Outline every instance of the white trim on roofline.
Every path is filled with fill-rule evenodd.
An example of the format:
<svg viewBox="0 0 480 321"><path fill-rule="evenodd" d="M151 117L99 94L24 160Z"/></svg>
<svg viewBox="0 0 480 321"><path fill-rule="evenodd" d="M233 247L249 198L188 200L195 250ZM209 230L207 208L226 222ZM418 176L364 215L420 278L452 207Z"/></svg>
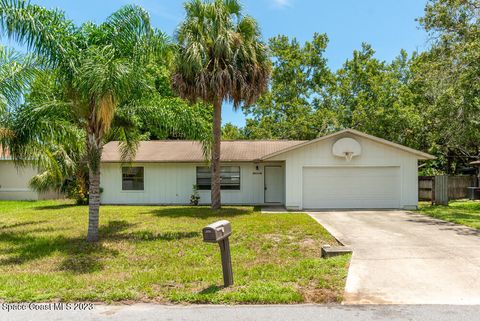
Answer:
<svg viewBox="0 0 480 321"><path fill-rule="evenodd" d="M435 156L392 142L384 139L361 132L353 129L345 129L338 132L334 133L318 138L286 148L282 150L272 153L261 158L261 160L267 160L271 158L302 147L318 142L334 137L344 134L351 134L366 138L379 143L413 154L417 156L419 160L431 160L436 158Z"/></svg>

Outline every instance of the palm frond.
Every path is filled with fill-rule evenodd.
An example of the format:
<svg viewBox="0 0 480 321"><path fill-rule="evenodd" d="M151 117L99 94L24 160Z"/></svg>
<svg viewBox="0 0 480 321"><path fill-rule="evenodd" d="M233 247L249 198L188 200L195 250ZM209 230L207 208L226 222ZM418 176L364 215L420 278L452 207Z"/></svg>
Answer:
<svg viewBox="0 0 480 321"><path fill-rule="evenodd" d="M105 141L120 141L120 149L122 162L131 162L135 157L138 146L141 140L148 140L148 133L147 135L140 133L140 123L138 118L130 106L122 106L123 108L118 109L113 120L111 129L104 138Z"/></svg>
<svg viewBox="0 0 480 321"><path fill-rule="evenodd" d="M62 146L42 145L42 150L33 161L34 164L41 164L42 172L32 177L32 178L29 182L29 186L33 189L39 192L55 191L59 191L62 187L66 179L74 176L77 169L77 165L78 159L72 159L72 155L78 157L78 154L70 155Z"/></svg>
<svg viewBox="0 0 480 321"><path fill-rule="evenodd" d="M9 139L5 139L6 146L9 147L12 157L19 165L24 165L28 162L34 162L39 167L47 167L42 156L46 150L44 146L66 146L80 155L84 149L85 138L81 130L75 123L75 116L72 112L71 105L67 103L50 101L39 105L31 104L24 105L16 109L10 120L9 129L14 135Z"/></svg>
<svg viewBox="0 0 480 321"><path fill-rule="evenodd" d="M66 67L71 67L72 63L71 59L78 50L75 34L75 27L71 20L67 19L62 11L56 10L49 10L40 6L32 4L28 1L22 0L0 0L0 26L1 32L14 40L26 45L30 49L40 56L47 57L49 64L53 65L62 64Z"/></svg>
<svg viewBox="0 0 480 321"><path fill-rule="evenodd" d="M235 0L217 0L209 2L195 0L189 2L185 5L186 13L186 19L178 28L176 36L178 43L178 52L173 79L174 88L181 97L194 102L200 99L209 103L226 100L233 102L236 109L242 104L249 106L258 99L260 95L266 91L271 71L271 63L268 56L267 46L262 42L260 32L257 24L253 18L241 15L241 4Z"/></svg>
<svg viewBox="0 0 480 321"><path fill-rule="evenodd" d="M118 10L109 16L104 24L111 26L118 37L122 39L129 38L140 37L145 34L152 32L152 28L150 20L150 14L146 10L141 7L137 5L130 4L122 7Z"/></svg>
<svg viewBox="0 0 480 321"><path fill-rule="evenodd" d="M150 123L150 127L154 127L157 129L156 134L165 137L174 137L204 141L210 141L210 124L196 114L196 106L188 106L185 102L178 98L167 98L156 97L144 103L138 107L138 111L144 122Z"/></svg>
<svg viewBox="0 0 480 321"><path fill-rule="evenodd" d="M31 55L22 55L12 49L0 46L0 113L5 112L8 108L17 104L21 101L22 95L27 89L29 84L37 73L39 67L38 60Z"/></svg>
<svg viewBox="0 0 480 321"><path fill-rule="evenodd" d="M151 134L157 139L188 139L200 141L204 147L204 154L208 157L210 149L211 134L211 128L210 119L201 116L202 113L211 113L211 106L203 106L189 105L184 101L176 97L164 98L154 95L150 97L132 104L120 106L114 118L111 130L105 138L107 141L116 140L121 141L120 148L123 160L128 162L134 159L136 150L140 141L150 139Z"/></svg>
<svg viewBox="0 0 480 321"><path fill-rule="evenodd" d="M136 75L141 68L135 68L129 60L116 57L114 48L110 46L104 47L91 47L86 52L73 83L73 87L76 93L82 97L85 97L86 104L91 105L90 113L93 113L94 122L98 129L101 136L109 130L114 114L117 103L131 94L132 88L142 83L142 80Z"/></svg>

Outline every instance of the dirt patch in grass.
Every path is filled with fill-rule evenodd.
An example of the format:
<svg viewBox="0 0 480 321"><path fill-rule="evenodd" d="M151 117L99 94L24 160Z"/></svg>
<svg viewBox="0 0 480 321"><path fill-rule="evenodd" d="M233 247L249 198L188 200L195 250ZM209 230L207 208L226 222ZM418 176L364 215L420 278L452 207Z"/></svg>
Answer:
<svg viewBox="0 0 480 321"><path fill-rule="evenodd" d="M304 298L306 303L338 303L342 301L343 296L339 295L338 291L324 288L314 289L306 289L302 290L302 294Z"/></svg>
<svg viewBox="0 0 480 321"><path fill-rule="evenodd" d="M301 248L304 249L310 249L308 250L314 249L318 249L319 246L318 245L316 241L310 238L306 238L299 242Z"/></svg>
<svg viewBox="0 0 480 321"><path fill-rule="evenodd" d="M261 236L262 238L273 241L273 242L278 243L282 240L282 237L280 235L276 234L268 234Z"/></svg>

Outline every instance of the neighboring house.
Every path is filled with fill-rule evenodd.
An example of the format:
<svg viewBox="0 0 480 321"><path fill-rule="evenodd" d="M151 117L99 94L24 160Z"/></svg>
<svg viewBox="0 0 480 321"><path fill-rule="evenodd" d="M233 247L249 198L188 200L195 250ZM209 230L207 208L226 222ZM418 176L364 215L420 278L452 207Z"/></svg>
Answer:
<svg viewBox="0 0 480 321"><path fill-rule="evenodd" d="M11 158L8 152L2 153L0 147L0 200L30 200L53 199L60 198L59 194L55 192L43 193L39 193L29 188L29 182L32 177L38 174L38 171L32 167L19 167L15 166L14 162Z"/></svg>
<svg viewBox="0 0 480 321"><path fill-rule="evenodd" d="M416 208L418 201L418 161L433 159L431 155L354 130L349 129L309 141L223 141L221 146L222 178L222 204L264 205L269 204L283 205L290 209L367 208ZM103 190L101 198L103 204L188 204L193 184L198 186L201 203L210 203L210 171L203 155L201 146L197 141L151 141L141 142L134 161L129 164L122 163L117 141L105 145L102 157L101 172L101 183Z"/></svg>

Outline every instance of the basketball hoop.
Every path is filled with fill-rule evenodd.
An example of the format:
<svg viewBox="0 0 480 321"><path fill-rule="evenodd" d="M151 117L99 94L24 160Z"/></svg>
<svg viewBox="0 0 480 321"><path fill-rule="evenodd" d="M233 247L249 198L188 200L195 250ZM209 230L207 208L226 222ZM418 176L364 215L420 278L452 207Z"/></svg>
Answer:
<svg viewBox="0 0 480 321"><path fill-rule="evenodd" d="M345 153L345 158L347 162L351 161L352 158L354 154L353 152L345 152L344 155Z"/></svg>
<svg viewBox="0 0 480 321"><path fill-rule="evenodd" d="M344 158L348 163L353 159L351 158L361 155L362 150L361 146L358 141L354 139L349 137L345 137L338 140L333 144L332 149L332 154L337 157Z"/></svg>

